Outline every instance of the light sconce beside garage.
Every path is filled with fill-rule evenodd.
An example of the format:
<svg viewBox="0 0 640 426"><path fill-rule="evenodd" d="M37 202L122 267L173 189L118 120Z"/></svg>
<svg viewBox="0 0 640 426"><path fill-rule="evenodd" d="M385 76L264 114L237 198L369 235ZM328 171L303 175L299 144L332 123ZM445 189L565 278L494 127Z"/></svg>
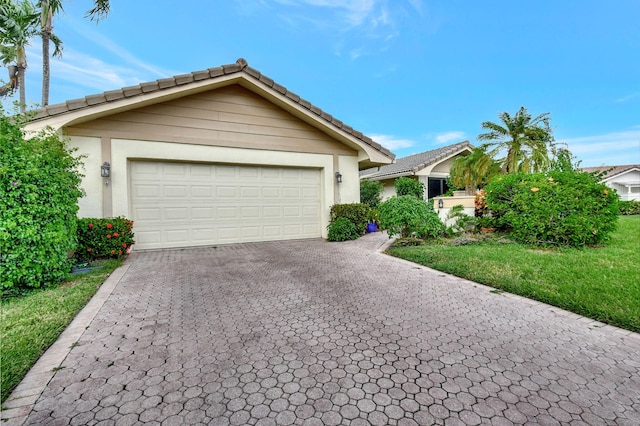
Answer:
<svg viewBox="0 0 640 426"><path fill-rule="evenodd" d="M101 177L106 178L110 177L110 163L108 162L104 162L101 166Z"/></svg>
<svg viewBox="0 0 640 426"><path fill-rule="evenodd" d="M337 183L342 183L342 174L341 176L340 172L336 172L335 175Z"/></svg>

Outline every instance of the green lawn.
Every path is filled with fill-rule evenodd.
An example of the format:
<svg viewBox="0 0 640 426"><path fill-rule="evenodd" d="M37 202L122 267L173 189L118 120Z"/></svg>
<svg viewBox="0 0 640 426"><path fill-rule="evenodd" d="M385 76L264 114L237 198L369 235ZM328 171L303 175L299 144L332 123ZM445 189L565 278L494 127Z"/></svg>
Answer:
<svg viewBox="0 0 640 426"><path fill-rule="evenodd" d="M416 247L392 247L387 251L395 256L499 289L543 302L610 324L640 333L640 216L620 216L618 229L607 244L601 247L578 249L560 249L542 250L510 242L496 235L474 244L453 246L450 241L439 241Z"/></svg>
<svg viewBox="0 0 640 426"><path fill-rule="evenodd" d="M103 268L89 273L70 277L70 281L59 286L30 292L26 295L7 298L0 300L0 351L1 399L3 403L10 393L41 355L51 346L66 327L86 304L106 279L122 262L113 260L105 263Z"/></svg>

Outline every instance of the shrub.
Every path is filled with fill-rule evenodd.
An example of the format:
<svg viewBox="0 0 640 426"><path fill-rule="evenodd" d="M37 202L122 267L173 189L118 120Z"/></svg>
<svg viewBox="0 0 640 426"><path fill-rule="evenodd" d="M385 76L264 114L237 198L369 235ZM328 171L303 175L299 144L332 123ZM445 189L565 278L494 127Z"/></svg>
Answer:
<svg viewBox="0 0 640 426"><path fill-rule="evenodd" d="M114 258L118 258L127 256L134 242L134 235L132 231L133 222L123 217L118 217L114 218L86 218L78 219L78 243L76 251L76 258L81 261L99 259Z"/></svg>
<svg viewBox="0 0 640 426"><path fill-rule="evenodd" d="M59 283L65 279L72 266L69 254L76 246L76 214L78 209L77 200L83 195L80 186L82 175L77 171L82 161L73 157L72 152L66 149L65 143L51 128L26 137L22 128L27 119L24 115L6 116L4 109L0 108L0 291L23 288L38 288L46 285Z"/></svg>
<svg viewBox="0 0 640 426"><path fill-rule="evenodd" d="M400 197L401 196L410 195L420 199L422 199L424 194L424 184L415 179L407 177L400 177L394 181L397 196Z"/></svg>
<svg viewBox="0 0 640 426"><path fill-rule="evenodd" d="M640 215L640 201L629 200L627 201L619 201L619 210L621 215Z"/></svg>
<svg viewBox="0 0 640 426"><path fill-rule="evenodd" d="M328 227L328 241L332 241L336 242L340 241L353 240L359 238L362 234L354 224L348 219L344 217L338 217L336 220L331 222Z"/></svg>
<svg viewBox="0 0 640 426"><path fill-rule="evenodd" d="M462 233L474 231L478 223L476 218L468 215L464 211L464 207L461 205L456 205L451 208L446 218L446 223L453 222L446 230L449 235L457 235Z"/></svg>
<svg viewBox="0 0 640 426"><path fill-rule="evenodd" d="M372 209L376 208L381 201L381 195L385 187L378 181L373 181L366 179L362 179L360 182L360 203L368 205Z"/></svg>
<svg viewBox="0 0 640 426"><path fill-rule="evenodd" d="M436 237L440 235L444 232L445 227L431 205L424 200L410 195L394 197L381 203L378 208L380 212L380 227L388 231L390 237L396 235L405 238L414 234L418 237Z"/></svg>
<svg viewBox="0 0 640 426"><path fill-rule="evenodd" d="M345 218L355 225L356 228L362 236L365 232L368 221L370 210L368 205L360 203L353 203L349 204L337 204L332 206L330 210L330 222L334 222L339 218Z"/></svg>
<svg viewBox="0 0 640 426"><path fill-rule="evenodd" d="M617 194L605 185L598 183L597 177L591 174L575 171L551 171L547 173L505 175L495 179L485 188L487 205L494 217L498 226L510 231L512 236L520 242L538 245L560 245L576 247L595 244L605 241L611 232L615 230L618 215Z"/></svg>

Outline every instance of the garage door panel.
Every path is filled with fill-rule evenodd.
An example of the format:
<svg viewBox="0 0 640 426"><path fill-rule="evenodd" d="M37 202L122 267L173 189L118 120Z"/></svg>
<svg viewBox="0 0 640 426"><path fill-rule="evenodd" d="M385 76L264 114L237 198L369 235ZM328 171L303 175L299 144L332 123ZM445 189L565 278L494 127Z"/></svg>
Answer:
<svg viewBox="0 0 640 426"><path fill-rule="evenodd" d="M182 247L186 246L321 237L320 214L320 170L205 164L137 162L131 162L131 204L138 248Z"/></svg>

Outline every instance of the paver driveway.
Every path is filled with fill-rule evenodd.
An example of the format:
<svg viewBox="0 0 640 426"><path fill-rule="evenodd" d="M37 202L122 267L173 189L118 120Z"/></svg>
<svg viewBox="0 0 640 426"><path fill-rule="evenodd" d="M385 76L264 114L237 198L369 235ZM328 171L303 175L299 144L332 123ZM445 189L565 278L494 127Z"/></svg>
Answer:
<svg viewBox="0 0 640 426"><path fill-rule="evenodd" d="M106 302L78 341L35 404L25 424L165 424L350 425L481 424L640 424L640 339L543 305L490 292L488 288L377 253L385 235L372 233L355 242L339 243L312 240L138 253Z"/></svg>

